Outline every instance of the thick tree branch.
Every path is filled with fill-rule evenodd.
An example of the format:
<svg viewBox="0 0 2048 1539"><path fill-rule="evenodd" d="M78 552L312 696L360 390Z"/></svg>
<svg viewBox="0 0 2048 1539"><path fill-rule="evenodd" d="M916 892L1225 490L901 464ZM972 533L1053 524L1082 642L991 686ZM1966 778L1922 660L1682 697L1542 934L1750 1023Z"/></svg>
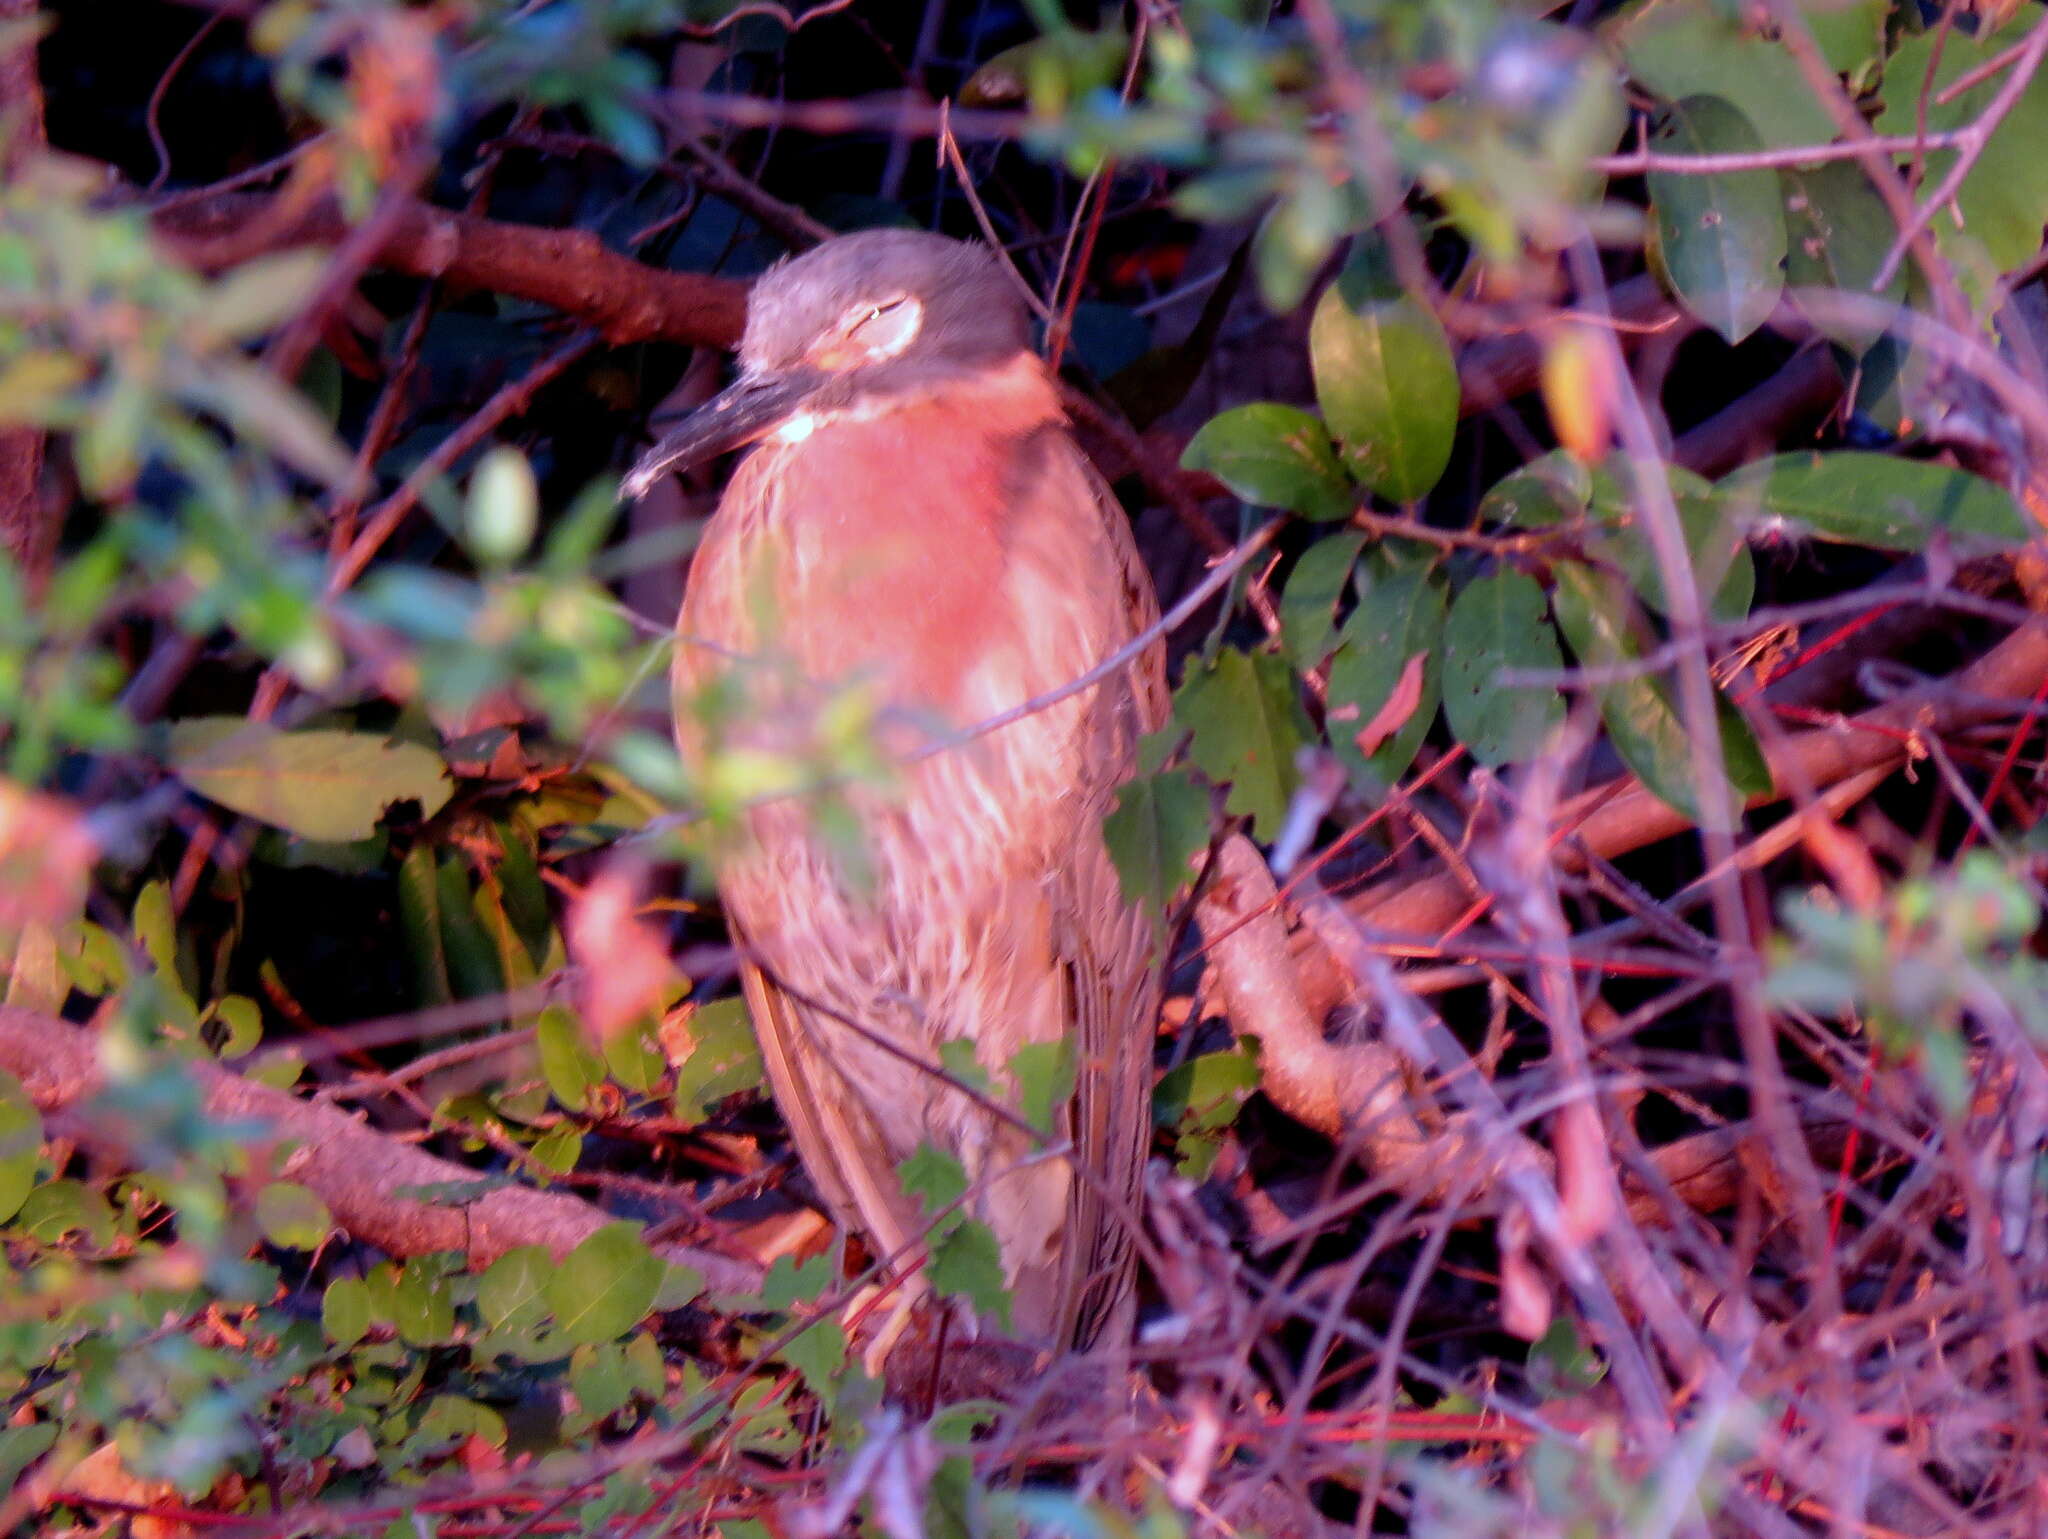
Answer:
<svg viewBox="0 0 2048 1539"><path fill-rule="evenodd" d="M368 261L375 267L541 302L590 325L612 344L657 341L731 348L744 324L747 285L740 280L656 269L610 250L593 232L513 224L442 209L414 200L394 210ZM340 242L350 231L333 199L323 195L301 204L290 185L275 195L226 193L195 202L167 204L152 216L157 233L179 259L207 271L228 268L262 252Z"/></svg>
<svg viewBox="0 0 2048 1539"><path fill-rule="evenodd" d="M385 1136L345 1113L245 1079L207 1060L186 1060L185 1068L199 1086L206 1115L216 1123L252 1121L267 1125L274 1139L287 1146L280 1173L316 1192L348 1234L398 1257L452 1250L466 1252L473 1267L481 1267L519 1245L542 1245L560 1257L614 1217L570 1194L502 1186L461 1207L396 1196L399 1189L476 1181L479 1173ZM105 1085L94 1032L30 1011L0 1005L0 1067L17 1076L46 1117L76 1112ZM759 1272L740 1261L698 1248L669 1245L656 1248L665 1258L695 1268L714 1292L749 1293L758 1289ZM80 1114L65 1116L66 1132L94 1155L125 1164L130 1154L119 1122Z"/></svg>

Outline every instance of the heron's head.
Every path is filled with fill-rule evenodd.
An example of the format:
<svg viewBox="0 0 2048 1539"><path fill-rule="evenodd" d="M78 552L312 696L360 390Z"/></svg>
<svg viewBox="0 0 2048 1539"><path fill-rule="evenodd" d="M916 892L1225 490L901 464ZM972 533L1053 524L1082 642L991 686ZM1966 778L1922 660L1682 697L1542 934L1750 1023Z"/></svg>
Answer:
<svg viewBox="0 0 2048 1539"><path fill-rule="evenodd" d="M987 248L917 231L889 229L840 236L771 269L753 285L739 354L740 374L730 388L683 421L633 467L622 486L626 496L640 496L664 473L788 429L811 426L835 413L873 409L905 393L939 390L966 375L1003 364L1029 346L1028 312Z"/></svg>

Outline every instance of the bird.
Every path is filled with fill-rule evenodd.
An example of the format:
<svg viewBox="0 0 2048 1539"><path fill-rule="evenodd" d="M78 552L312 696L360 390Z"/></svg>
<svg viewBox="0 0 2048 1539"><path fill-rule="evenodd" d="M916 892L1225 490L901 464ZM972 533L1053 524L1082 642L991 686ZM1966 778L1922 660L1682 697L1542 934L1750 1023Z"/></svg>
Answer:
<svg viewBox="0 0 2048 1539"><path fill-rule="evenodd" d="M889 788L851 787L852 854L791 798L754 802L716 877L771 1090L807 1173L835 1220L880 1257L915 1256L928 1220L899 1171L926 1144L957 1161L968 1182L965 1211L994 1233L1010 1305L1010 1335L1049 1350L1082 1350L1134 1325L1135 1220L1147 1148L1158 983L1156 918L1124 895L1101 825L1169 707L1156 595L1122 508L1073 438L1053 373L1032 348L1028 310L990 247L908 229L838 235L767 270L751 288L734 383L646 452L621 484L637 496L670 470L745 448L693 555L678 619L673 681L681 756L701 768L709 736L694 701L744 699L764 747L798 702L835 689L865 692L898 771ZM1073 1090L1053 1111L1050 1148L1024 1124L1012 1062L1028 1046L1067 1042ZM979 1094L937 1068L962 1041L987 1078ZM1020 713L1125 652L1131 657L1083 689Z"/></svg>

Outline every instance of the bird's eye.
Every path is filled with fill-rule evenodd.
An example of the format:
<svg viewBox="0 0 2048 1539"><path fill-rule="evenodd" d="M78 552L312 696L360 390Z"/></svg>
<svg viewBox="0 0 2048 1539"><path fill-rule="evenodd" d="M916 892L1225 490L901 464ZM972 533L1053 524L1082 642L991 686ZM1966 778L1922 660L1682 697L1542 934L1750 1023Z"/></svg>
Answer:
<svg viewBox="0 0 2048 1539"><path fill-rule="evenodd" d="M903 295L878 303L872 304L856 312L846 334L847 340L855 344L871 359L892 357L903 350L915 337L922 322L922 306L913 296Z"/></svg>

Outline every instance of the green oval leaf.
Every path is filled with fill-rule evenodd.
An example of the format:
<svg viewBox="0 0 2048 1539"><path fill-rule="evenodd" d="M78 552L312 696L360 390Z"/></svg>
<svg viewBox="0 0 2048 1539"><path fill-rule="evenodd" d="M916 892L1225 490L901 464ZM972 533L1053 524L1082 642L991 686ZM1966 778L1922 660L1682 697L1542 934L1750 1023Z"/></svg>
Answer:
<svg viewBox="0 0 2048 1539"><path fill-rule="evenodd" d="M1482 496L1477 513L1481 522L1524 529L1548 528L1569 523L1586 515L1592 493L1592 480L1586 466L1562 448L1542 456L1502 478Z"/></svg>
<svg viewBox="0 0 2048 1539"><path fill-rule="evenodd" d="M1332 448L1325 425L1307 411L1276 403L1254 403L1228 410L1207 421L1190 442L1179 461L1183 469L1209 473L1246 502L1290 510L1315 520L1336 520L1348 516L1352 506L1351 489Z"/></svg>
<svg viewBox="0 0 2048 1539"><path fill-rule="evenodd" d="M331 1215L325 1202L308 1188L295 1182L279 1181L264 1186L257 1194L255 1208L258 1223L267 1240L283 1248L311 1251L318 1248L333 1228Z"/></svg>
<svg viewBox="0 0 2048 1539"><path fill-rule="evenodd" d="M2041 151L2048 138L2048 78L2037 72L2026 84L1981 149L1957 191L1954 205L1961 218L1936 218L1930 228L1944 247L1952 250L1966 244L1982 249L1994 271L2008 272L2031 259L2040 247L2043 224L2048 221L2048 156ZM2000 30L1971 37L1958 29L1934 28L1903 38L1885 65L1884 106L1874 125L1880 134L1911 136L1923 125L1932 133L1975 125L2006 85L2007 73L1993 67L1969 89L1943 100L1947 87L2001 56L2040 21L2033 7L2019 7ZM1958 148L1928 152L1923 187L1938 185L1952 168Z"/></svg>
<svg viewBox="0 0 2048 1539"><path fill-rule="evenodd" d="M1644 675L1601 686L1595 691L1611 741L1622 760L1653 794L1696 822L1701 821L1700 766L1694 755L1695 738L1686 730L1666 682ZM1628 580L1572 561L1557 565L1553 606L1560 627L1581 663L1596 668L1639 658L1648 623L1632 598ZM1716 696L1720 752L1709 762L1721 779L1710 791L1724 801L1725 817L1747 800L1771 790L1769 767L1747 723L1730 704Z"/></svg>
<svg viewBox="0 0 2048 1539"><path fill-rule="evenodd" d="M724 1098L758 1086L763 1069L750 1017L743 999L732 997L700 1004L689 1016L685 1027L691 1043L687 1056L673 1065L675 1081L673 1105L677 1118L692 1124L703 1121L711 1106Z"/></svg>
<svg viewBox="0 0 2048 1539"><path fill-rule="evenodd" d="M1733 21L1733 12L1711 0L1649 0L1626 9L1606 28L1619 45L1628 70L1641 85L1668 102L1705 94L1730 101L1775 145L1826 144L1836 135L1835 124L1806 82L1792 54ZM1877 18L1858 0L1873 46L1878 36ZM1803 14L1815 20L1817 8L1802 7Z"/></svg>
<svg viewBox="0 0 2048 1539"><path fill-rule="evenodd" d="M391 1317L402 1340L413 1346L439 1345L451 1339L454 1329L454 1302L451 1281L445 1274L426 1262L414 1259L399 1272L391 1299Z"/></svg>
<svg viewBox="0 0 2048 1539"><path fill-rule="evenodd" d="M556 1267L551 1254L542 1246L521 1246L508 1251L489 1266L478 1280L477 1308L483 1324L489 1332L530 1335L547 1319L548 1309L544 1286Z"/></svg>
<svg viewBox="0 0 2048 1539"><path fill-rule="evenodd" d="M1538 751L1564 714L1557 689L1502 685L1498 676L1505 670L1560 669L1562 658L1540 586L1521 572L1502 570L1470 583L1455 597L1444 625L1442 686L1446 713L1453 731L1482 764L1498 765L1526 760Z"/></svg>
<svg viewBox="0 0 2048 1539"><path fill-rule="evenodd" d="M362 1280L343 1276L328 1285L322 1300L322 1325L327 1338L338 1347L349 1347L366 1335L372 1321L370 1290Z"/></svg>
<svg viewBox="0 0 2048 1539"><path fill-rule="evenodd" d="M1314 542L1301 554L1286 582L1278 605L1283 645L1296 667L1306 672L1320 665L1336 644L1335 612L1350 582L1351 574L1367 537L1360 531L1336 531Z"/></svg>
<svg viewBox="0 0 2048 1539"><path fill-rule="evenodd" d="M1695 583L1711 619L1736 621L1747 615L1754 594L1755 568L1748 548L1744 508L1685 467L1666 464L1660 468L1678 518ZM1648 605L1667 616L1670 612L1662 569L1644 523L1645 511L1632 491L1635 473L1626 458L1618 454L1591 475L1591 509L1597 524L1586 540L1586 549L1597 561L1618 569Z"/></svg>
<svg viewBox="0 0 2048 1539"><path fill-rule="evenodd" d="M1415 568L1376 574L1340 633L1341 644L1328 674L1326 719L1330 741L1340 760L1380 785L1389 784L1406 771L1436 715L1441 696L1443 667L1441 642L1445 609L1445 589L1427 569ZM1356 734L1375 719L1397 688L1412 658L1423 657L1421 693L1409 718L1369 755L1362 751Z"/></svg>
<svg viewBox="0 0 2048 1539"><path fill-rule="evenodd" d="M10 1073L0 1070L0 1223L12 1218L19 1211L34 1186L41 1153L42 1129L39 1112L18 1079Z"/></svg>
<svg viewBox="0 0 2048 1539"><path fill-rule="evenodd" d="M1760 170L1701 175L1654 171L1647 177L1662 262L1674 292L1699 319L1733 344L1750 334L1768 318L1783 288L1788 236L1776 171ZM1687 96L1662 114L1652 135L1652 148L1661 154L1698 155L1755 151L1764 147L1756 129L1737 107L1719 96Z"/></svg>
<svg viewBox="0 0 2048 1539"><path fill-rule="evenodd" d="M1794 292L1794 304L1800 288L1822 288L1867 295L1897 233L1897 227L1862 167L1851 161L1837 161L1814 167L1784 169L1781 174L1788 219L1787 283ZM1827 315L1810 318L1818 331L1851 351L1862 352L1877 341L1884 327L1867 323L1849 324ZM1895 301L1904 299L1907 279L1901 269L1879 293Z"/></svg>
<svg viewBox="0 0 2048 1539"><path fill-rule="evenodd" d="M666 1267L640 1237L640 1225L620 1221L598 1229L568 1254L545 1282L544 1293L557 1319L559 1339L572 1343L608 1341L623 1335L649 1313L662 1284Z"/></svg>
<svg viewBox="0 0 2048 1539"><path fill-rule="evenodd" d="M1919 551L1935 531L2001 543L2023 543L2029 536L2029 523L2009 493L1989 480L1946 466L1867 452L1791 453L1739 469L1718 485L1759 516L1789 520L1819 538L1900 551Z"/></svg>
<svg viewBox="0 0 2048 1539"><path fill-rule="evenodd" d="M441 756L416 743L391 741L379 734L331 730L289 732L236 717L193 718L171 723L167 763L193 789L232 810L313 840L344 842L369 837L383 812L397 800L417 800L423 816L430 816L447 803L452 791Z"/></svg>
<svg viewBox="0 0 2048 1539"><path fill-rule="evenodd" d="M581 1026L570 1012L556 1005L543 1010L537 1025L536 1042L542 1074L556 1102L566 1110L577 1111L587 1108L593 1089L605 1079L604 1061L587 1043Z"/></svg>
<svg viewBox="0 0 2048 1539"><path fill-rule="evenodd" d="M485 453L472 475L465 512L465 526L471 550L486 564L503 565L523 555L531 544L538 521L539 495L536 477L525 455L510 445L496 445Z"/></svg>
<svg viewBox="0 0 2048 1539"><path fill-rule="evenodd" d="M1311 319L1309 342L1317 399L1330 430L1344 447L1345 463L1359 482L1389 501L1411 502L1427 494L1447 466L1458 419L1459 389L1455 359L1437 317L1406 297L1372 300L1354 308L1333 284L1323 292Z"/></svg>

